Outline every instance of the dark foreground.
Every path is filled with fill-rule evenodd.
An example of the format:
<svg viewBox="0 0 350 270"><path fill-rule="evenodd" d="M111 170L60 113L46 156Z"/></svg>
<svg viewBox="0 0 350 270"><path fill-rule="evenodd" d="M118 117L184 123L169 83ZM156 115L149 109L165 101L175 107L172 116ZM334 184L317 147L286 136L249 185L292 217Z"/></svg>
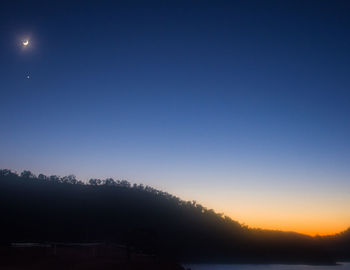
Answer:
<svg viewBox="0 0 350 270"><path fill-rule="evenodd" d="M74 176L61 177L40 175L36 176L26 170L20 175L7 170L0 170L0 210L2 218L0 234L0 245L9 247L10 243L28 242L51 243L65 243L56 253L50 248L41 247L45 252L33 256L25 261L19 247L10 249L9 260L5 259L0 264L34 266L38 269L41 264L73 267L80 267L83 263L92 268L97 264L106 264L125 269L137 269L138 265L148 264L148 269L157 267L165 261L173 261L185 263L209 263L312 264L333 264L338 261L344 261L350 258L350 229L340 234L324 237L313 237L296 233L251 229L225 216L192 201L184 201L170 194L142 185L132 185L125 180L101 179L90 179L89 184L76 180ZM87 248L88 243L109 243L109 249L98 253L99 248ZM73 256L68 252L75 252L72 245L68 248L66 243L81 243L81 252ZM117 245L127 247L122 250L116 250ZM113 256L106 257L107 252L113 252ZM65 248L69 254L63 255ZM83 247L88 250L83 252ZM27 246L26 252L30 252ZM119 260L114 259L119 256Z"/></svg>
<svg viewBox="0 0 350 270"><path fill-rule="evenodd" d="M129 251L126 247L109 245L88 245L69 244L65 245L58 245L18 246L0 247L0 269L9 270L59 270L67 269L70 270L107 270L111 269L116 270L120 269L131 270L141 270L146 269L153 270L185 270L182 266L174 262L159 259L153 256L140 253L136 251Z"/></svg>

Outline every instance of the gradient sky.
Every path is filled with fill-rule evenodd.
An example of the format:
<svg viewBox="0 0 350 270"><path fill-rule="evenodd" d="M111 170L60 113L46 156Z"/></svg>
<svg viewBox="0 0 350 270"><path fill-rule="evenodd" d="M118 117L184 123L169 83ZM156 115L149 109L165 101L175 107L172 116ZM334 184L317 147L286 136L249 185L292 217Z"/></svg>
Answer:
<svg viewBox="0 0 350 270"><path fill-rule="evenodd" d="M0 167L19 171L26 169L39 173L63 175L74 174L80 179L112 177L150 185L224 213L252 227L297 231L310 234L325 234L339 232L350 226L350 75L350 5L348 1L90 1L21 1L6 0L0 2L0 86L1 100ZM31 45L23 49L20 42L28 37Z"/></svg>

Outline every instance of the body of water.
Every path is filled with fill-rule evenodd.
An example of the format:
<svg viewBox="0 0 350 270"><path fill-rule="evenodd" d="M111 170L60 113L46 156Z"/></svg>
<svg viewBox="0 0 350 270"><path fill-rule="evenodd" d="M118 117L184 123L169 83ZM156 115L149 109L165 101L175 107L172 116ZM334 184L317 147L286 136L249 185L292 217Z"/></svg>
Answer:
<svg viewBox="0 0 350 270"><path fill-rule="evenodd" d="M340 263L337 265L294 265L272 264L202 264L184 265L185 269L198 270L350 270L350 263Z"/></svg>

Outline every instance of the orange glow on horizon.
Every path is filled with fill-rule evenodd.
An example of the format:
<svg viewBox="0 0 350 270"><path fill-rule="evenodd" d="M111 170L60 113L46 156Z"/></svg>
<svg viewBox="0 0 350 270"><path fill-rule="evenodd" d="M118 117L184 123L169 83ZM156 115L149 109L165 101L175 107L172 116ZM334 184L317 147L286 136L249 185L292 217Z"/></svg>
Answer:
<svg viewBox="0 0 350 270"><path fill-rule="evenodd" d="M350 198L348 192L350 187L347 183L343 185L327 184L329 182L319 180L319 185L307 185L300 182L296 182L292 185L282 184L279 179L275 180L264 179L257 181L252 178L244 178L240 176L237 181L232 180L228 177L225 188L219 185L212 187L210 180L202 181L207 185L190 185L174 186L171 192L177 194L181 198L185 200L195 200L200 204L208 209L212 209L217 213L221 213L242 224L251 228L257 228L261 229L300 233L312 236L320 235L321 236L338 234L350 228L350 211L347 210L350 203Z"/></svg>
<svg viewBox="0 0 350 270"><path fill-rule="evenodd" d="M344 227L340 228L339 227L329 228L321 228L323 227L316 228L314 228L318 226L312 226L312 223L310 226L304 227L305 228L290 225L290 226L267 225L255 224L254 225L250 224L245 224L244 222L244 225L246 225L250 228L254 229L273 230L287 232L293 232L307 235L312 236L317 236L317 235L321 236L334 235L342 232L349 228L348 227Z"/></svg>
<svg viewBox="0 0 350 270"><path fill-rule="evenodd" d="M228 215L233 219L251 228L258 229L275 230L289 232L294 232L308 235L313 236L319 235L321 236L338 234L346 230L350 227L350 222L345 218L342 219L338 217L330 215L326 215L322 216L315 213L308 215L304 213L294 212L296 213L288 213L288 215L284 216L281 213L279 216L277 212L275 216L268 215L268 213L262 213L261 215L249 216L241 214L241 218L237 219L237 215L232 214Z"/></svg>
<svg viewBox="0 0 350 270"><path fill-rule="evenodd" d="M238 222L250 228L258 229L275 230L289 232L294 232L314 236L318 235L322 236L338 234L346 230L350 227L350 213L346 207L350 202L348 197L342 197L335 198L318 195L311 195L301 198L294 194L278 194L270 197L269 194L258 193L248 196L244 196L247 194L237 194L237 196L233 196L229 193L220 192L219 198L212 193L191 195L188 197L202 197L200 201L208 203L200 203L218 213L223 213Z"/></svg>

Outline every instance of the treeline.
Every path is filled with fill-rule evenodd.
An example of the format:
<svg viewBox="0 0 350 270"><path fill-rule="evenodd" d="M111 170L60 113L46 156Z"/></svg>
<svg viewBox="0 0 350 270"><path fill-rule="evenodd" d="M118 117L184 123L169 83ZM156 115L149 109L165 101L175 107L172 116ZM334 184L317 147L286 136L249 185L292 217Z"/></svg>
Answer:
<svg viewBox="0 0 350 270"><path fill-rule="evenodd" d="M315 237L327 247L327 249L331 255L337 259L337 261L350 261L350 228L345 231L334 235L325 236L321 237Z"/></svg>
<svg viewBox="0 0 350 270"><path fill-rule="evenodd" d="M336 246L337 241L294 233L250 229L227 217L192 201L184 201L175 196L148 186L132 184L125 180L103 179L90 179L87 184L78 180L72 175L61 177L55 176L35 175L28 171L24 171L19 175L9 170L0 170L0 207L2 218L2 228L0 232L0 240L2 244L21 241L30 242L93 242L100 241L123 244L150 254L175 259L182 262L203 262L296 263L334 263L340 253L343 259L347 256L345 251L341 253L343 246Z"/></svg>
<svg viewBox="0 0 350 270"><path fill-rule="evenodd" d="M173 195L163 191L158 190L150 186L141 184L132 184L126 180L114 180L113 178L99 179L93 178L89 179L87 183L77 179L75 175L70 175L62 177L55 175L47 176L43 174L40 174L37 176L30 171L26 170L19 174L10 170L6 169L2 169L0 172L0 177L10 178L15 179L47 181L52 183L56 183L76 185L97 186L104 186L120 188L126 188L135 190L140 191L144 191L161 197L167 200L171 200L175 203L180 206L184 206L188 208L192 208L197 211L201 213L206 213L210 215L215 215L219 218L222 218L233 226L245 228L247 229L249 227L238 224L240 223L233 221L229 216L225 216L221 213L217 213L212 209L208 209L200 204L198 204L195 200L189 201L185 201Z"/></svg>

